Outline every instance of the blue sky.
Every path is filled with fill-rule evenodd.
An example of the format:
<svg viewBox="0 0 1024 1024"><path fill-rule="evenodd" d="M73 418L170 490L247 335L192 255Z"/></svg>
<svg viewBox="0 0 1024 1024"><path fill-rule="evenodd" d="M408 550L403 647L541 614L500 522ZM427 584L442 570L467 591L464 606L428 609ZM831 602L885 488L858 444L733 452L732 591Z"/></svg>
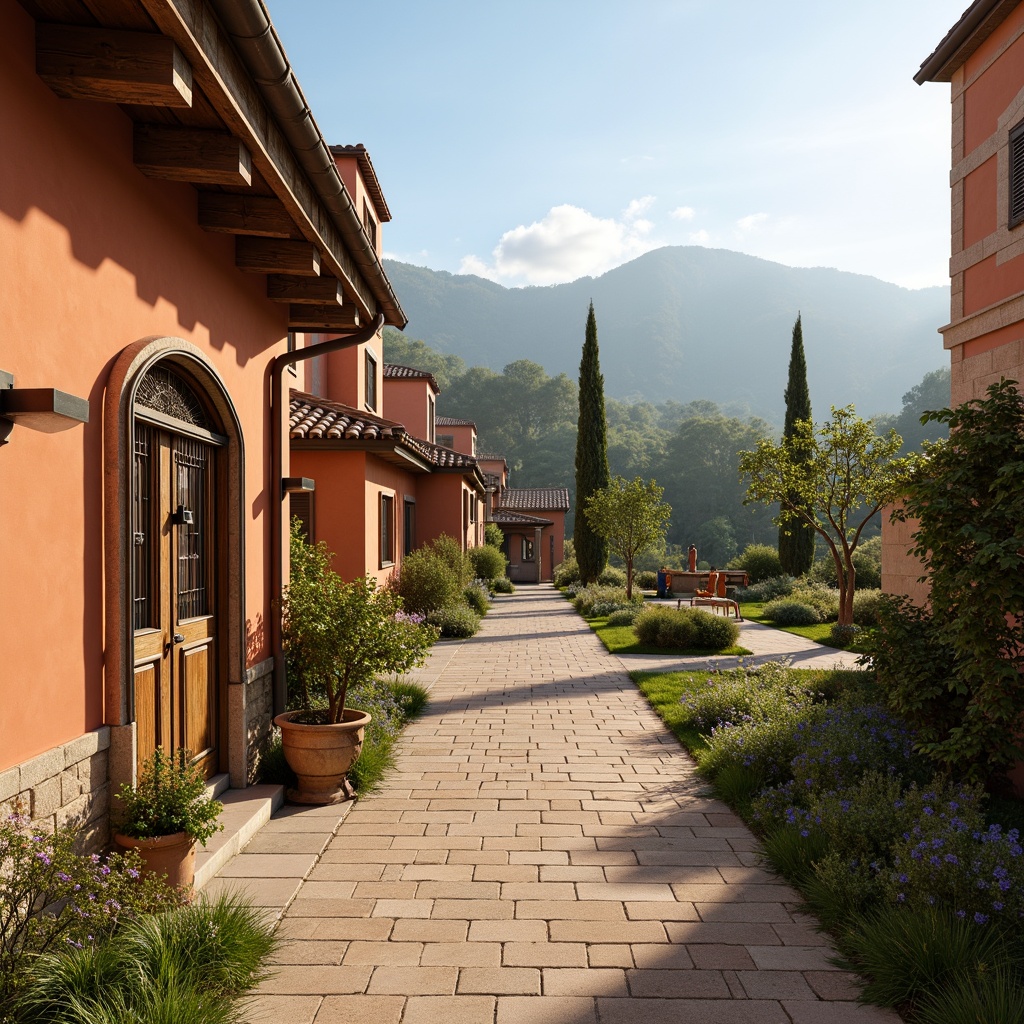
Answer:
<svg viewBox="0 0 1024 1024"><path fill-rule="evenodd" d="M439 270L476 273L509 286L552 284L600 274L660 245L698 245L736 250L794 266L825 266L870 275L911 288L949 283L949 86L913 83L912 76L968 5L968 0L777 0L618 0L523 0L511 5L470 0L267 0L269 10L321 129L330 143L367 145L393 215L383 234L387 256Z"/></svg>

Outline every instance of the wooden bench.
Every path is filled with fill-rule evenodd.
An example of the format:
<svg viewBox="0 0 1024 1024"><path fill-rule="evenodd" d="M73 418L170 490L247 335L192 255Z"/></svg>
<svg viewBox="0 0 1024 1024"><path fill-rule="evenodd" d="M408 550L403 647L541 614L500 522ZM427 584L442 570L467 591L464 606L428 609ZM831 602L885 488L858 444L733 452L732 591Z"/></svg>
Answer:
<svg viewBox="0 0 1024 1024"><path fill-rule="evenodd" d="M689 599L690 606L707 606L715 610L720 607L724 609L727 616L731 608L735 613L735 618L739 621L743 621L740 612L738 602L733 599L726 597L701 597L695 596ZM677 609L680 609L684 599L680 598L677 602Z"/></svg>

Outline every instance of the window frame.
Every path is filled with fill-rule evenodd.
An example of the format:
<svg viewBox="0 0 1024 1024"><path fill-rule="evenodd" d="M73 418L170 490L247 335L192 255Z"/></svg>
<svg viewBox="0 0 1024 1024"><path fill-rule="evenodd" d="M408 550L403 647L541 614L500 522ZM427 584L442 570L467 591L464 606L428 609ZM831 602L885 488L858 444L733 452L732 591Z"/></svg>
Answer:
<svg viewBox="0 0 1024 1024"><path fill-rule="evenodd" d="M1009 132L1008 167L1008 228L1012 229L1024 222L1024 120L1020 120Z"/></svg>
<svg viewBox="0 0 1024 1024"><path fill-rule="evenodd" d="M364 399L366 407L373 412L377 412L378 389L377 384L377 361L374 355L370 350L366 348L364 365L365 373Z"/></svg>
<svg viewBox="0 0 1024 1024"><path fill-rule="evenodd" d="M523 535L521 538L521 562L535 562L535 548L533 539Z"/></svg>
<svg viewBox="0 0 1024 1024"><path fill-rule="evenodd" d="M394 511L395 507L395 495L382 492L380 496L379 512L380 568L390 567L394 565L395 547L394 529L395 525Z"/></svg>

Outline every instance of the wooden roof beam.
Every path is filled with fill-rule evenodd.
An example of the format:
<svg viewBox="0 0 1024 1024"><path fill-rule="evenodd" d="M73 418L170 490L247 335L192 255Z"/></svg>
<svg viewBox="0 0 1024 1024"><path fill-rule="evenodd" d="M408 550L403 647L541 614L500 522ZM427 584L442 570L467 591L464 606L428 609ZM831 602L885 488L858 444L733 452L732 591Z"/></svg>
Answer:
<svg viewBox="0 0 1024 1024"><path fill-rule="evenodd" d="M38 22L36 26L36 72L59 97L123 104L167 107L176 109L191 108L193 89L192 67L173 40L161 34L81 27Z"/></svg>
<svg viewBox="0 0 1024 1024"><path fill-rule="evenodd" d="M237 138L226 132L199 130L136 123L134 129L134 163L142 173L153 178L201 184L234 185L250 186L252 179L252 163L250 153Z"/></svg>
<svg viewBox="0 0 1024 1024"><path fill-rule="evenodd" d="M245 236L237 236L235 262L239 270L252 273L280 274L319 278L321 266L320 255L315 246L305 241Z"/></svg>
<svg viewBox="0 0 1024 1024"><path fill-rule="evenodd" d="M198 199L198 224L206 231L221 233L283 239L303 239L302 235L283 203L277 197L200 191Z"/></svg>
<svg viewBox="0 0 1024 1024"><path fill-rule="evenodd" d="M345 332L354 330L360 326L360 318L358 310L353 302L343 306L302 304L292 304L289 309L289 330L307 332Z"/></svg>
<svg viewBox="0 0 1024 1024"><path fill-rule="evenodd" d="M267 279L267 296L274 301L301 304L321 305L339 308L343 301L342 283L337 279L332 277L307 278L270 274Z"/></svg>

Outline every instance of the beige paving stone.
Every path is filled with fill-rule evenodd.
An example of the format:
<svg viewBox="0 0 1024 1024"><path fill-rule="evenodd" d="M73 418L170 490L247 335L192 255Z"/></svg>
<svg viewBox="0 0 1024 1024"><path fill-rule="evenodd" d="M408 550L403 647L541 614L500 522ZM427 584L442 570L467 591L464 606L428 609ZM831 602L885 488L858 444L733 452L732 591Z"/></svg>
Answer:
<svg viewBox="0 0 1024 1024"><path fill-rule="evenodd" d="M541 999L526 997L507 996L498 998L496 1024L597 1024L595 1001L591 998L550 996Z"/></svg>
<svg viewBox="0 0 1024 1024"><path fill-rule="evenodd" d="M669 903L665 901L657 902L630 902L624 904L627 916L632 920L695 921L701 918L693 904L686 902Z"/></svg>
<svg viewBox="0 0 1024 1024"><path fill-rule="evenodd" d="M380 863L349 864L341 863L326 863L322 860L311 872L307 881L375 881L380 879L387 865Z"/></svg>
<svg viewBox="0 0 1024 1024"><path fill-rule="evenodd" d="M387 941L383 942L358 940L350 943L343 962L347 966L375 966L380 965L403 966L415 966L420 964L424 944L418 942Z"/></svg>
<svg viewBox="0 0 1024 1024"><path fill-rule="evenodd" d="M493 1024L497 999L489 995L457 995L455 996L412 996L407 1000L402 1024ZM364 1024L365 1020L374 1018L363 1018L359 1024Z"/></svg>
<svg viewBox="0 0 1024 1024"><path fill-rule="evenodd" d="M279 927L278 934L284 939L351 940L356 939L383 940L388 938L394 923L391 919L375 920L371 919L334 917L326 918L294 918L287 915Z"/></svg>
<svg viewBox="0 0 1024 1024"><path fill-rule="evenodd" d="M475 866L473 877L477 881L512 882L535 882L539 881L540 868L536 865L514 864L488 864Z"/></svg>
<svg viewBox="0 0 1024 1024"><path fill-rule="evenodd" d="M780 1004L788 1014L792 1024L820 1024L822 1017L822 1007L827 1004L828 1024L900 1024L901 1019L895 1011L878 1007L843 1002L824 1004L818 1002L785 1000Z"/></svg>
<svg viewBox="0 0 1024 1024"><path fill-rule="evenodd" d="M470 922L468 938L470 942L546 942L548 934L547 922L542 920L475 920Z"/></svg>
<svg viewBox="0 0 1024 1024"><path fill-rule="evenodd" d="M660 922L636 922L592 920L551 920L548 924L550 939L555 942L615 943L644 943L669 942L664 925Z"/></svg>
<svg viewBox="0 0 1024 1024"><path fill-rule="evenodd" d="M312 1024L323 1001L323 997L319 995L296 996L284 995L261 995L247 1003L246 1014L249 1024Z"/></svg>
<svg viewBox="0 0 1024 1024"><path fill-rule="evenodd" d="M536 969L507 967L497 968L464 968L459 972L458 992L470 994L476 993L502 995L540 995L540 971Z"/></svg>
<svg viewBox="0 0 1024 1024"><path fill-rule="evenodd" d="M501 885L500 898L505 900L544 901L572 901L577 899L576 885L572 882L506 882Z"/></svg>
<svg viewBox="0 0 1024 1024"><path fill-rule="evenodd" d="M453 920L400 919L395 921L391 936L392 941L399 942L447 943L466 942L470 922Z"/></svg>
<svg viewBox="0 0 1024 1024"><path fill-rule="evenodd" d="M624 996L628 994L624 969L615 968L545 968L542 972L542 988L544 996Z"/></svg>
<svg viewBox="0 0 1024 1024"><path fill-rule="evenodd" d="M826 1000L835 1000L844 1001L857 999L860 993L860 988L855 975L842 971L831 970L827 971L803 971L803 977L819 999Z"/></svg>
<svg viewBox="0 0 1024 1024"><path fill-rule="evenodd" d="M788 946L750 945L746 947L757 968L761 970L781 970L814 971L826 970L830 967L829 958L831 952L828 947L815 946L811 947Z"/></svg>
<svg viewBox="0 0 1024 1024"><path fill-rule="evenodd" d="M464 919L468 920L487 919L504 919L513 917L516 905L512 902L498 899L487 900L459 899L438 899L433 901L431 917L441 919Z"/></svg>
<svg viewBox="0 0 1024 1024"><path fill-rule="evenodd" d="M762 1000L703 999L699 998L666 999L600 998L596 1000L601 1024L681 1024L692 1021L701 1024L792 1024L792 1019L779 1002ZM835 1024L832 1017L808 1019L804 1024L811 1024L811 1019L817 1024Z"/></svg>
<svg viewBox="0 0 1024 1024"><path fill-rule="evenodd" d="M582 920L625 921L625 912L621 903L611 902L588 902L565 900L554 901L550 900L538 901L520 900L515 903L515 917L523 919L539 918L551 921L560 920Z"/></svg>
<svg viewBox="0 0 1024 1024"><path fill-rule="evenodd" d="M765 998L772 999L815 999L816 995L806 981L802 974L796 971L759 971L738 971L737 976L747 996L753 999Z"/></svg>
<svg viewBox="0 0 1024 1024"><path fill-rule="evenodd" d="M494 881L423 881L416 886L416 897L420 899L426 898L451 899L470 899L493 900L501 897L501 888L499 883Z"/></svg>
<svg viewBox="0 0 1024 1024"><path fill-rule="evenodd" d="M502 963L502 945L497 942L463 942L432 942L425 945L421 960L422 966L485 967L498 968Z"/></svg>
<svg viewBox="0 0 1024 1024"><path fill-rule="evenodd" d="M371 994L430 995L454 995L458 974L457 969L452 967L421 967L378 966L373 971L367 990Z"/></svg>
<svg viewBox="0 0 1024 1024"><path fill-rule="evenodd" d="M506 966L531 967L587 967L587 946L582 943L568 943L540 941L536 942L521 942L509 941L504 944L502 964Z"/></svg>
<svg viewBox="0 0 1024 1024"><path fill-rule="evenodd" d="M790 914L781 903L760 902L756 903L698 903L694 905L702 920L715 922L768 923L786 925L793 935L798 931L803 939L808 934L813 934L813 930L800 926L793 925ZM776 933L781 935L777 927Z"/></svg>
<svg viewBox="0 0 1024 1024"><path fill-rule="evenodd" d="M754 944L761 946L782 945L769 924L742 924L699 921L700 922L666 922L665 926L671 941L678 943L718 943L743 945Z"/></svg>
<svg viewBox="0 0 1024 1024"><path fill-rule="evenodd" d="M283 943L273 957L273 963L285 965L340 965L349 942L337 940L291 940Z"/></svg>
<svg viewBox="0 0 1024 1024"><path fill-rule="evenodd" d="M351 994L365 991L371 975L371 969L366 967L283 965L276 968L273 976L261 983L257 992L264 994L306 995L310 993L329 994Z"/></svg>
<svg viewBox="0 0 1024 1024"><path fill-rule="evenodd" d="M432 881L465 882L471 881L474 876L474 866L465 864L412 864L401 866L401 877L403 881Z"/></svg>
<svg viewBox="0 0 1024 1024"><path fill-rule="evenodd" d="M430 918L433 907L433 901L429 900L405 899L377 899L374 903L372 917L395 918Z"/></svg>

